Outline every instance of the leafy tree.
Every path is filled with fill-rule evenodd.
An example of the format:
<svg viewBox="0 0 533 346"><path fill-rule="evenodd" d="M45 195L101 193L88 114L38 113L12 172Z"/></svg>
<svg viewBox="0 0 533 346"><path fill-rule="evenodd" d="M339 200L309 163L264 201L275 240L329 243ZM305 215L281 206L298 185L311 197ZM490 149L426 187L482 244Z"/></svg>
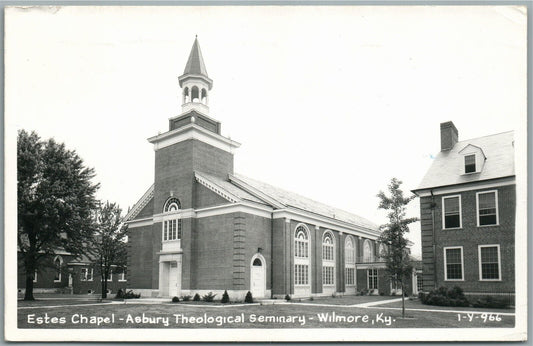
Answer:
<svg viewBox="0 0 533 346"><path fill-rule="evenodd" d="M87 252L94 261L99 270L101 278L102 298L107 298L107 280L112 270L112 265L116 266L116 268L124 270L127 258L127 249L126 245L127 227L122 223L121 210L117 204L108 202L99 205L96 211L94 232L92 240L87 245Z"/></svg>
<svg viewBox="0 0 533 346"><path fill-rule="evenodd" d="M388 274L399 283L402 291L402 317L405 317L404 286L405 279L408 279L412 272L412 266L408 249L408 241L404 235L410 231L408 225L418 220L417 218L406 218L405 208L415 196L404 197L404 193L400 188L402 182L396 178L392 178L388 186L388 191L390 195L388 196L381 190L377 196L380 200L378 208L387 210L388 223L380 227L381 231L380 241L387 245L387 251L380 255L385 258Z"/></svg>
<svg viewBox="0 0 533 346"><path fill-rule="evenodd" d="M99 186L91 181L95 177L94 169L86 167L75 151L67 150L64 144L55 142L52 138L43 142L35 132L29 133L21 129L18 134L17 145L17 162L18 230L17 234L19 251L26 275L26 285L25 300L33 300L33 278L35 271L44 265L46 258L50 258L58 250L63 249L75 255L82 253L84 241L92 236L92 211L96 205L94 195Z"/></svg>

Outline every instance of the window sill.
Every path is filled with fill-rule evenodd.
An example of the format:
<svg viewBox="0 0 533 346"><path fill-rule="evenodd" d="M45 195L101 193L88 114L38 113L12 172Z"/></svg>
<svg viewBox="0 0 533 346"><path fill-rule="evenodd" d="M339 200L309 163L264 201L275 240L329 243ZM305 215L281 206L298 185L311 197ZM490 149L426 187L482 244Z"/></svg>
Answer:
<svg viewBox="0 0 533 346"><path fill-rule="evenodd" d="M492 224L490 225L477 225L478 228L493 227L497 227L501 225L499 224Z"/></svg>
<svg viewBox="0 0 533 346"><path fill-rule="evenodd" d="M118 282L126 282L128 280L118 280Z"/></svg>
<svg viewBox="0 0 533 346"><path fill-rule="evenodd" d="M500 282L503 280L499 279L481 279L478 281L483 282Z"/></svg>
<svg viewBox="0 0 533 346"><path fill-rule="evenodd" d="M444 231L453 230L461 230L464 228L460 227L457 227L453 228L445 228L441 229Z"/></svg>
<svg viewBox="0 0 533 346"><path fill-rule="evenodd" d="M465 280L463 279L445 279L444 281L458 282L462 282Z"/></svg>

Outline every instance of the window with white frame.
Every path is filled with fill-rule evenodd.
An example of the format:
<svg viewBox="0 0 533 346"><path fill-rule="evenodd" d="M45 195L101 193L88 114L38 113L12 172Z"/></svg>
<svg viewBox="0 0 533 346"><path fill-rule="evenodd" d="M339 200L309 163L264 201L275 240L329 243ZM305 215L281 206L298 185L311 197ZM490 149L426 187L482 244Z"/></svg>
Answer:
<svg viewBox="0 0 533 346"><path fill-rule="evenodd" d="M118 281L121 282L126 281L126 270L125 268L123 269L119 269L118 276Z"/></svg>
<svg viewBox="0 0 533 346"><path fill-rule="evenodd" d="M423 278L422 271L417 270L416 272L417 284L417 288L418 292L422 292L423 290Z"/></svg>
<svg viewBox="0 0 533 346"><path fill-rule="evenodd" d="M80 281L93 281L93 268L89 268L85 267L86 268L81 268L80 277Z"/></svg>
<svg viewBox="0 0 533 346"><path fill-rule="evenodd" d="M367 263L372 262L373 262L374 254L372 243L371 244L370 240L366 239L364 242L363 249L363 261Z"/></svg>
<svg viewBox="0 0 533 346"><path fill-rule="evenodd" d="M182 235L182 224L181 220L178 215L174 215L170 217L167 216L163 222L163 241L170 241L177 240L181 239ZM166 201L164 208L164 213L172 213L178 211L181 207L179 200L175 197L171 197Z"/></svg>
<svg viewBox="0 0 533 346"><path fill-rule="evenodd" d="M350 235L345 238L345 283L347 286L351 286L355 285L355 271L356 255L354 238Z"/></svg>
<svg viewBox="0 0 533 346"><path fill-rule="evenodd" d="M54 260L54 282L61 282L62 278L62 272L61 274L62 269L62 265L63 261L61 256L56 256Z"/></svg>
<svg viewBox="0 0 533 346"><path fill-rule="evenodd" d="M36 269L34 272L33 278L33 282L36 283L38 279L37 276L38 278L38 273Z"/></svg>
<svg viewBox="0 0 533 346"><path fill-rule="evenodd" d="M476 194L477 198L478 222L478 226L494 225L498 225L499 221L498 214L497 191L488 191L486 192L479 192Z"/></svg>
<svg viewBox="0 0 533 346"><path fill-rule="evenodd" d="M474 154L470 154L472 155L465 155L464 158L464 164L465 164L464 168L465 173L475 173L476 171L476 155Z"/></svg>
<svg viewBox="0 0 533 346"><path fill-rule="evenodd" d="M458 194L457 196L448 196L442 198L443 210L443 229L447 229L460 228L462 227L461 202L461 198Z"/></svg>
<svg viewBox="0 0 533 346"><path fill-rule="evenodd" d="M479 245L478 249L479 253L479 264L480 280L486 281L497 281L501 280L500 250L499 245Z"/></svg>
<svg viewBox="0 0 533 346"><path fill-rule="evenodd" d="M367 288L370 289L378 289L378 270L376 269L368 269L367 272Z"/></svg>
<svg viewBox="0 0 533 346"><path fill-rule="evenodd" d="M302 225L298 225L295 230L294 247L294 262L295 260L294 269L294 280L295 285L301 286L310 284L309 276L310 260L310 256L309 252L310 246L309 231L306 226Z"/></svg>
<svg viewBox="0 0 533 346"><path fill-rule="evenodd" d="M334 239L332 233L328 231L323 235L322 248L322 258L323 262L322 275L322 285L335 285L335 258L334 254L335 250Z"/></svg>
<svg viewBox="0 0 533 346"><path fill-rule="evenodd" d="M444 250L445 274L445 280L452 281L461 281L464 279L463 274L463 247L445 247Z"/></svg>

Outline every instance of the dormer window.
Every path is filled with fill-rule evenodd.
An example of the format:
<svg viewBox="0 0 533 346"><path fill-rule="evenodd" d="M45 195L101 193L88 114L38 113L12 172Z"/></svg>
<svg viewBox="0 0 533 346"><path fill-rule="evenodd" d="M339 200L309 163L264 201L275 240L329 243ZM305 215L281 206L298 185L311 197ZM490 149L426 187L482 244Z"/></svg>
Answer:
<svg viewBox="0 0 533 346"><path fill-rule="evenodd" d="M476 155L474 154L470 155L466 155L464 158L465 164L465 174L470 173L475 173L476 171Z"/></svg>

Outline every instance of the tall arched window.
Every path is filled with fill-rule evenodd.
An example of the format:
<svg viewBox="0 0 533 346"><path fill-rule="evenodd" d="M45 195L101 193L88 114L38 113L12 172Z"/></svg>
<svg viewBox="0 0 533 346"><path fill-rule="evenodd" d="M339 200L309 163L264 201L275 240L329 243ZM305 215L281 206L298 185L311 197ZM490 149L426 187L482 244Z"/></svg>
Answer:
<svg viewBox="0 0 533 346"><path fill-rule="evenodd" d="M347 286L351 286L355 285L355 273L356 253L355 242L352 236L348 235L345 240L345 282Z"/></svg>
<svg viewBox="0 0 533 346"><path fill-rule="evenodd" d="M363 251L363 261L367 263L369 262L373 262L374 253L372 245L370 241L371 240L366 239L364 242Z"/></svg>
<svg viewBox="0 0 533 346"><path fill-rule="evenodd" d="M309 231L306 226L302 225L298 225L295 231L294 248L295 266L294 271L295 285L304 286L308 286L310 282L309 278L310 256L309 250L310 246Z"/></svg>
<svg viewBox="0 0 533 346"><path fill-rule="evenodd" d="M63 261L62 257L60 256L56 256L53 263L54 265L54 282L61 282L62 277L61 272Z"/></svg>
<svg viewBox="0 0 533 346"><path fill-rule="evenodd" d="M191 101L190 98L189 88L187 86L183 91L183 103L187 103Z"/></svg>
<svg viewBox="0 0 533 346"><path fill-rule="evenodd" d="M170 241L177 240L181 239L182 235L182 225L181 220L178 215L173 213L180 209L181 207L179 200L174 197L170 197L167 201L164 206L163 212L171 214L168 216L164 216L163 229L163 241Z"/></svg>
<svg viewBox="0 0 533 346"><path fill-rule="evenodd" d="M335 285L335 246L333 234L328 231L324 233L322 243L322 258L323 262L322 275L322 284L326 286L330 286Z"/></svg>

